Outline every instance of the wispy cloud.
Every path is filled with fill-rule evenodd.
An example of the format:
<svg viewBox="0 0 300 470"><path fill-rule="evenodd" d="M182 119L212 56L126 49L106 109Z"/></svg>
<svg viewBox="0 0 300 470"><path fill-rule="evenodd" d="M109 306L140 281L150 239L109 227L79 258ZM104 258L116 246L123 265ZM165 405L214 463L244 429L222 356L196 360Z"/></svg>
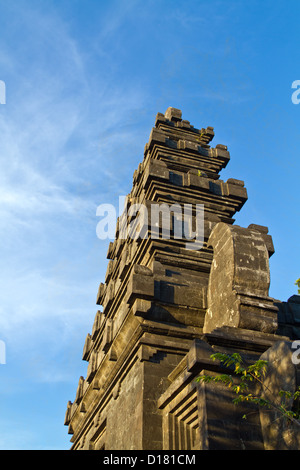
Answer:
<svg viewBox="0 0 300 470"><path fill-rule="evenodd" d="M72 341L82 335L82 346L96 310L95 297L99 277L107 268L99 263L100 255L104 260L107 247L99 244L96 238L96 206L102 202L110 202L122 185L123 175L127 170L131 176L133 168L126 169L126 161L132 159L135 131L127 125L130 115L143 106L143 92L133 85L121 90L111 81L95 82L85 55L80 49L67 24L50 11L46 16L38 9L16 9L13 28L20 28L27 33L25 43L14 44L13 38L0 55L1 71L6 69L7 104L0 109L0 231L1 235L0 304L0 339L5 338L8 343L7 368L11 367L11 359L27 363L27 373L42 381L57 381L70 379L69 364L65 351L74 348ZM119 166L117 172L115 162L122 150L124 154L124 166ZM40 361L31 361L38 356Z"/></svg>

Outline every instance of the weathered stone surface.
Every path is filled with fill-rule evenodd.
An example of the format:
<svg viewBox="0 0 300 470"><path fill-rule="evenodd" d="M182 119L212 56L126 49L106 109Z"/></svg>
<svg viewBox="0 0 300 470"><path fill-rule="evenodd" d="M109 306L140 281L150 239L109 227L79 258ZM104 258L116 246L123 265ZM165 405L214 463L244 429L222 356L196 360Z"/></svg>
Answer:
<svg viewBox="0 0 300 470"><path fill-rule="evenodd" d="M293 354L292 343L285 341L278 341L261 356L261 359L268 361L268 366L266 375L263 379L262 392L262 397L272 403L273 407L270 409L260 408L260 417L265 449L268 450L300 450L300 421L290 422L282 413L279 408L283 399L279 392L283 391L290 392L292 396L291 398L285 397L284 402L288 410L293 409L293 395L299 385L299 375L300 369L293 363L292 356Z"/></svg>
<svg viewBox="0 0 300 470"><path fill-rule="evenodd" d="M295 340L300 339L300 295L293 295L285 302L281 302L277 299L274 303L278 308L278 334L288 336L291 340Z"/></svg>
<svg viewBox="0 0 300 470"><path fill-rule="evenodd" d="M253 406L246 405L236 406L232 403L233 396L229 389L222 384L197 382L196 379L200 374L211 375L224 372L219 362L211 360L211 354L217 351L205 341L195 340L186 356L169 376L171 383L168 388L160 397L158 401L158 407L162 410L163 422L163 435L164 449L171 450L263 450L262 436L259 421L259 413L253 414ZM251 418L246 421L242 419L243 414L250 413Z"/></svg>
<svg viewBox="0 0 300 470"><path fill-rule="evenodd" d="M195 381L202 370L214 374L225 372L219 363L210 359L213 352L239 352L247 362L257 360L263 353L275 357L274 343L300 337L299 295L285 303L271 299L268 294L270 280L269 258L275 250L267 227L252 224L247 228L234 226L234 217L248 199L244 181L233 178L221 181L219 173L229 163L230 155L227 146L222 144L210 147L215 131L211 126L196 129L188 120L183 120L181 110L169 107L165 113L158 113L141 161L133 174L133 186L125 201L123 214L118 218L115 239L109 243L107 254L108 263L104 281L100 283L95 303L100 306L84 344L83 358L87 363L86 377L80 377L73 404L68 401L65 420L74 450L141 450L260 449L274 445L274 435L268 434L266 418L253 406L233 407L231 393L219 384L200 384ZM204 239L200 250L196 245L186 247L186 236L177 236L176 228L185 204L204 204ZM162 216L152 225L151 208L158 205L170 208L170 237L164 236L166 219ZM242 420L242 415L247 411L255 412L248 421ZM289 435L284 442L297 447L294 437ZM190 210L190 229L195 226L195 214ZM147 208L146 216L141 218L137 207ZM294 376L291 367L287 364L288 377ZM270 388L277 386L270 375Z"/></svg>
<svg viewBox="0 0 300 470"><path fill-rule="evenodd" d="M207 244L213 247L214 252L208 287L208 309L205 317L204 332L208 333L221 326L225 326L262 331L268 333L275 333L277 326L277 310L268 294L270 282L269 263L269 256L265 241L258 230L247 229L237 226L230 226L223 223L218 223L213 229Z"/></svg>
<svg viewBox="0 0 300 470"><path fill-rule="evenodd" d="M165 118L168 120L173 121L181 120L182 116L182 114L181 110L174 108L170 107L166 110L165 114Z"/></svg>

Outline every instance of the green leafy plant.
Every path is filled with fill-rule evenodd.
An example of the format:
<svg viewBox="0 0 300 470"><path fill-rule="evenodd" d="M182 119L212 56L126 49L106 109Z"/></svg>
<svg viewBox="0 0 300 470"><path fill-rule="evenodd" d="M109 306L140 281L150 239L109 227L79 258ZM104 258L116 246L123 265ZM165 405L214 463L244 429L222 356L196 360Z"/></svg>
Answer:
<svg viewBox="0 0 300 470"><path fill-rule="evenodd" d="M261 394L255 394L249 390L252 384L256 383L260 385L260 390L264 389L270 391L266 386L263 381L268 365L268 361L263 360L259 360L248 366L244 362L240 354L236 353L229 355L221 353L216 353L210 356L214 360L219 360L225 367L229 369L229 373L213 375L201 375L195 380L198 382L220 382L232 390L237 395L233 400L234 405L243 402L250 402L262 407L269 409L274 409L278 411L290 421L300 426L300 405L299 401L300 395L300 386L293 395L290 391L281 390L278 397L274 397L273 401L263 398ZM288 408L288 402L292 397L296 404L296 408L292 410ZM248 417L244 414L243 418Z"/></svg>
<svg viewBox="0 0 300 470"><path fill-rule="evenodd" d="M300 278L295 281L295 285L299 286L298 287L298 295L300 295Z"/></svg>

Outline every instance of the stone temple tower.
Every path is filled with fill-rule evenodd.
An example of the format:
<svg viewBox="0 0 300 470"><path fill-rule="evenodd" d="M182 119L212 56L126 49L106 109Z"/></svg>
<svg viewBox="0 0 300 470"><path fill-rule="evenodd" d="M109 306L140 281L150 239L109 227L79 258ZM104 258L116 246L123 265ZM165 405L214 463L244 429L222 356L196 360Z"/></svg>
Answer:
<svg viewBox="0 0 300 470"><path fill-rule="evenodd" d="M246 361L254 361L262 357L270 358L273 366L268 377L270 390L287 383L292 392L299 383L298 367L292 359L294 339L300 338L300 296L292 296L287 303L269 297L269 257L275 252L267 227L252 224L245 228L234 225L234 215L247 201L247 192L243 181L231 178L223 182L218 175L231 159L227 147L221 144L211 147L214 131L212 127L197 129L184 119L180 110L169 107L165 114L158 113L148 142L145 146L143 159L134 173L132 189L126 200L123 216L118 219L115 240L110 243L107 255L108 261L105 279L100 284L96 300L99 309L84 344L83 359L88 363L86 377L80 377L74 401L68 403L65 420L71 439L71 449L110 450L174 450L300 448L298 439L273 412L265 413L252 405L233 405L231 393L219 384L196 382L201 372L219 373L223 366L210 358L214 352L239 352ZM202 236L197 239L197 207L202 207ZM243 420L243 416L251 408L251 419ZM169 236L166 236L166 221L170 224ZM153 213L159 207L158 218L152 218ZM183 227L182 236L178 236L178 227ZM129 225L134 232L126 231Z"/></svg>

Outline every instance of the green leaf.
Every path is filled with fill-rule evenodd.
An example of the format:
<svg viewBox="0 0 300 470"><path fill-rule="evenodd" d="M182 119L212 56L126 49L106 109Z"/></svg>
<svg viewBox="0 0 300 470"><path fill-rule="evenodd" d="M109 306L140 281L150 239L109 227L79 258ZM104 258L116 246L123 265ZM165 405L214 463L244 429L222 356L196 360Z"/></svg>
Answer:
<svg viewBox="0 0 300 470"><path fill-rule="evenodd" d="M279 396L283 397L283 396L287 398L291 398L292 396L291 392L284 390L280 390L279 392Z"/></svg>
<svg viewBox="0 0 300 470"><path fill-rule="evenodd" d="M222 353L216 353L210 356L214 360L218 360L224 364L228 369L229 371L234 372L235 379L233 381L233 376L230 374L219 374L212 376L203 374L196 379L197 383L201 381L205 383L213 382L218 383L222 383L232 390L237 396L231 401L236 405L242 402L248 402L253 403L260 407L270 408L274 408L282 413L282 415L291 420L297 420L299 425L300 409L300 388L299 386L293 395L290 391L281 390L277 396L283 398L281 405L277 405L270 401L264 399L260 396L256 396L251 393L246 393L249 387L249 382L257 381L261 382L260 377L266 373L268 361L258 360L247 368L243 367L243 361L240 355L237 353L230 355ZM292 397L294 401L293 410L288 410L286 406L285 399L291 399ZM246 415L244 415L242 419L246 419Z"/></svg>
<svg viewBox="0 0 300 470"><path fill-rule="evenodd" d="M201 381L207 383L215 379L214 378L214 377L209 376L205 375L200 375L196 380L196 382L200 382Z"/></svg>

